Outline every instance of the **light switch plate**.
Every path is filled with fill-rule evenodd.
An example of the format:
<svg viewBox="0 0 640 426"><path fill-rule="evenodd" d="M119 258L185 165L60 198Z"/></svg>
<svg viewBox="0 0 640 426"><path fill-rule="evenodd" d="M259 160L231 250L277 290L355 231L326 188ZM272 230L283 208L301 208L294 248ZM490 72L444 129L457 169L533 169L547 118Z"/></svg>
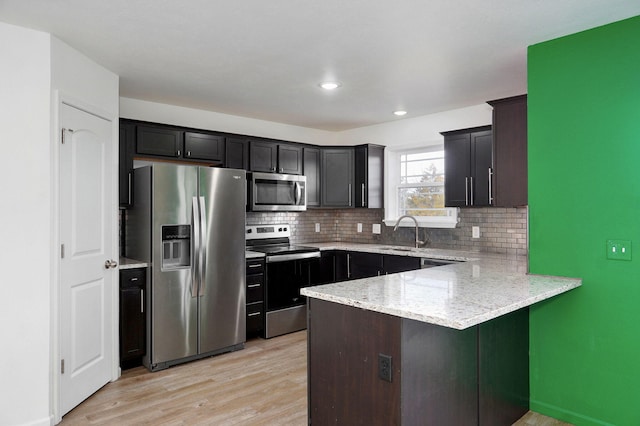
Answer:
<svg viewBox="0 0 640 426"><path fill-rule="evenodd" d="M315 231L316 233L320 232L320 223L315 223Z"/></svg>
<svg viewBox="0 0 640 426"><path fill-rule="evenodd" d="M616 260L624 260L631 261L631 240L607 240L607 259Z"/></svg>
<svg viewBox="0 0 640 426"><path fill-rule="evenodd" d="M381 232L381 225L379 224L373 224L372 227L372 233L375 234L380 234Z"/></svg>
<svg viewBox="0 0 640 426"><path fill-rule="evenodd" d="M357 226L357 232L360 233L362 232L362 223L358 223Z"/></svg>

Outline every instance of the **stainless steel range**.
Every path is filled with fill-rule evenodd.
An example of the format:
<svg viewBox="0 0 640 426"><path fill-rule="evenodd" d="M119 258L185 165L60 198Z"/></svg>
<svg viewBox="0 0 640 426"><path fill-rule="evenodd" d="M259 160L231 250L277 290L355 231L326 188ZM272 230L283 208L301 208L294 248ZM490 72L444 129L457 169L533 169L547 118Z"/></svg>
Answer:
<svg viewBox="0 0 640 426"><path fill-rule="evenodd" d="M310 285L312 269L318 263L321 251L317 248L290 244L291 229L286 223L276 225L256 225L246 226L245 234L247 249L266 254L265 292L266 312L265 318L264 337L269 338L296 331L305 329L307 324L305 297L300 295L300 289Z"/></svg>

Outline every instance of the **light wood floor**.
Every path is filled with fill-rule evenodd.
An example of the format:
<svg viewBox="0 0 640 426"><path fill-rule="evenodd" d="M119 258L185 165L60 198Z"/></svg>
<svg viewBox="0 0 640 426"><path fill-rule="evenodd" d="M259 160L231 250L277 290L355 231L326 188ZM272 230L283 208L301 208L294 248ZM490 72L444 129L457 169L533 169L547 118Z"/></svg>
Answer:
<svg viewBox="0 0 640 426"><path fill-rule="evenodd" d="M249 340L243 350L197 361L158 372L152 374L142 367L124 371L119 380L108 384L62 418L62 425L307 425L306 330L268 340L258 339ZM568 424L530 412L517 422L516 426L568 426Z"/></svg>

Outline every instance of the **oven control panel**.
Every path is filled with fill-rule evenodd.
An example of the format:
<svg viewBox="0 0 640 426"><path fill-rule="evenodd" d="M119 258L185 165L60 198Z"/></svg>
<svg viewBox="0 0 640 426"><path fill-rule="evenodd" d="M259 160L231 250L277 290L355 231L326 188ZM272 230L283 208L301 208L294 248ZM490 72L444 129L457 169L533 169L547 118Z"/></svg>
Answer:
<svg viewBox="0 0 640 426"><path fill-rule="evenodd" d="M248 240L257 239L280 238L287 237L287 238L291 236L290 226L287 224L275 224L273 225L250 225L246 226L245 233L245 239Z"/></svg>

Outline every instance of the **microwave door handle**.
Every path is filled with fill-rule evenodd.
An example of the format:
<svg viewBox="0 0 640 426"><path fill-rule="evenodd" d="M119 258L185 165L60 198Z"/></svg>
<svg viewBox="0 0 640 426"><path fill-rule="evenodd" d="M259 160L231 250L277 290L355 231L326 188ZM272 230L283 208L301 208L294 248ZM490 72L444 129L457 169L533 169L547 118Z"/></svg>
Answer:
<svg viewBox="0 0 640 426"><path fill-rule="evenodd" d="M294 183L295 187L295 205L300 205L301 193L301 186L299 182L296 182Z"/></svg>

